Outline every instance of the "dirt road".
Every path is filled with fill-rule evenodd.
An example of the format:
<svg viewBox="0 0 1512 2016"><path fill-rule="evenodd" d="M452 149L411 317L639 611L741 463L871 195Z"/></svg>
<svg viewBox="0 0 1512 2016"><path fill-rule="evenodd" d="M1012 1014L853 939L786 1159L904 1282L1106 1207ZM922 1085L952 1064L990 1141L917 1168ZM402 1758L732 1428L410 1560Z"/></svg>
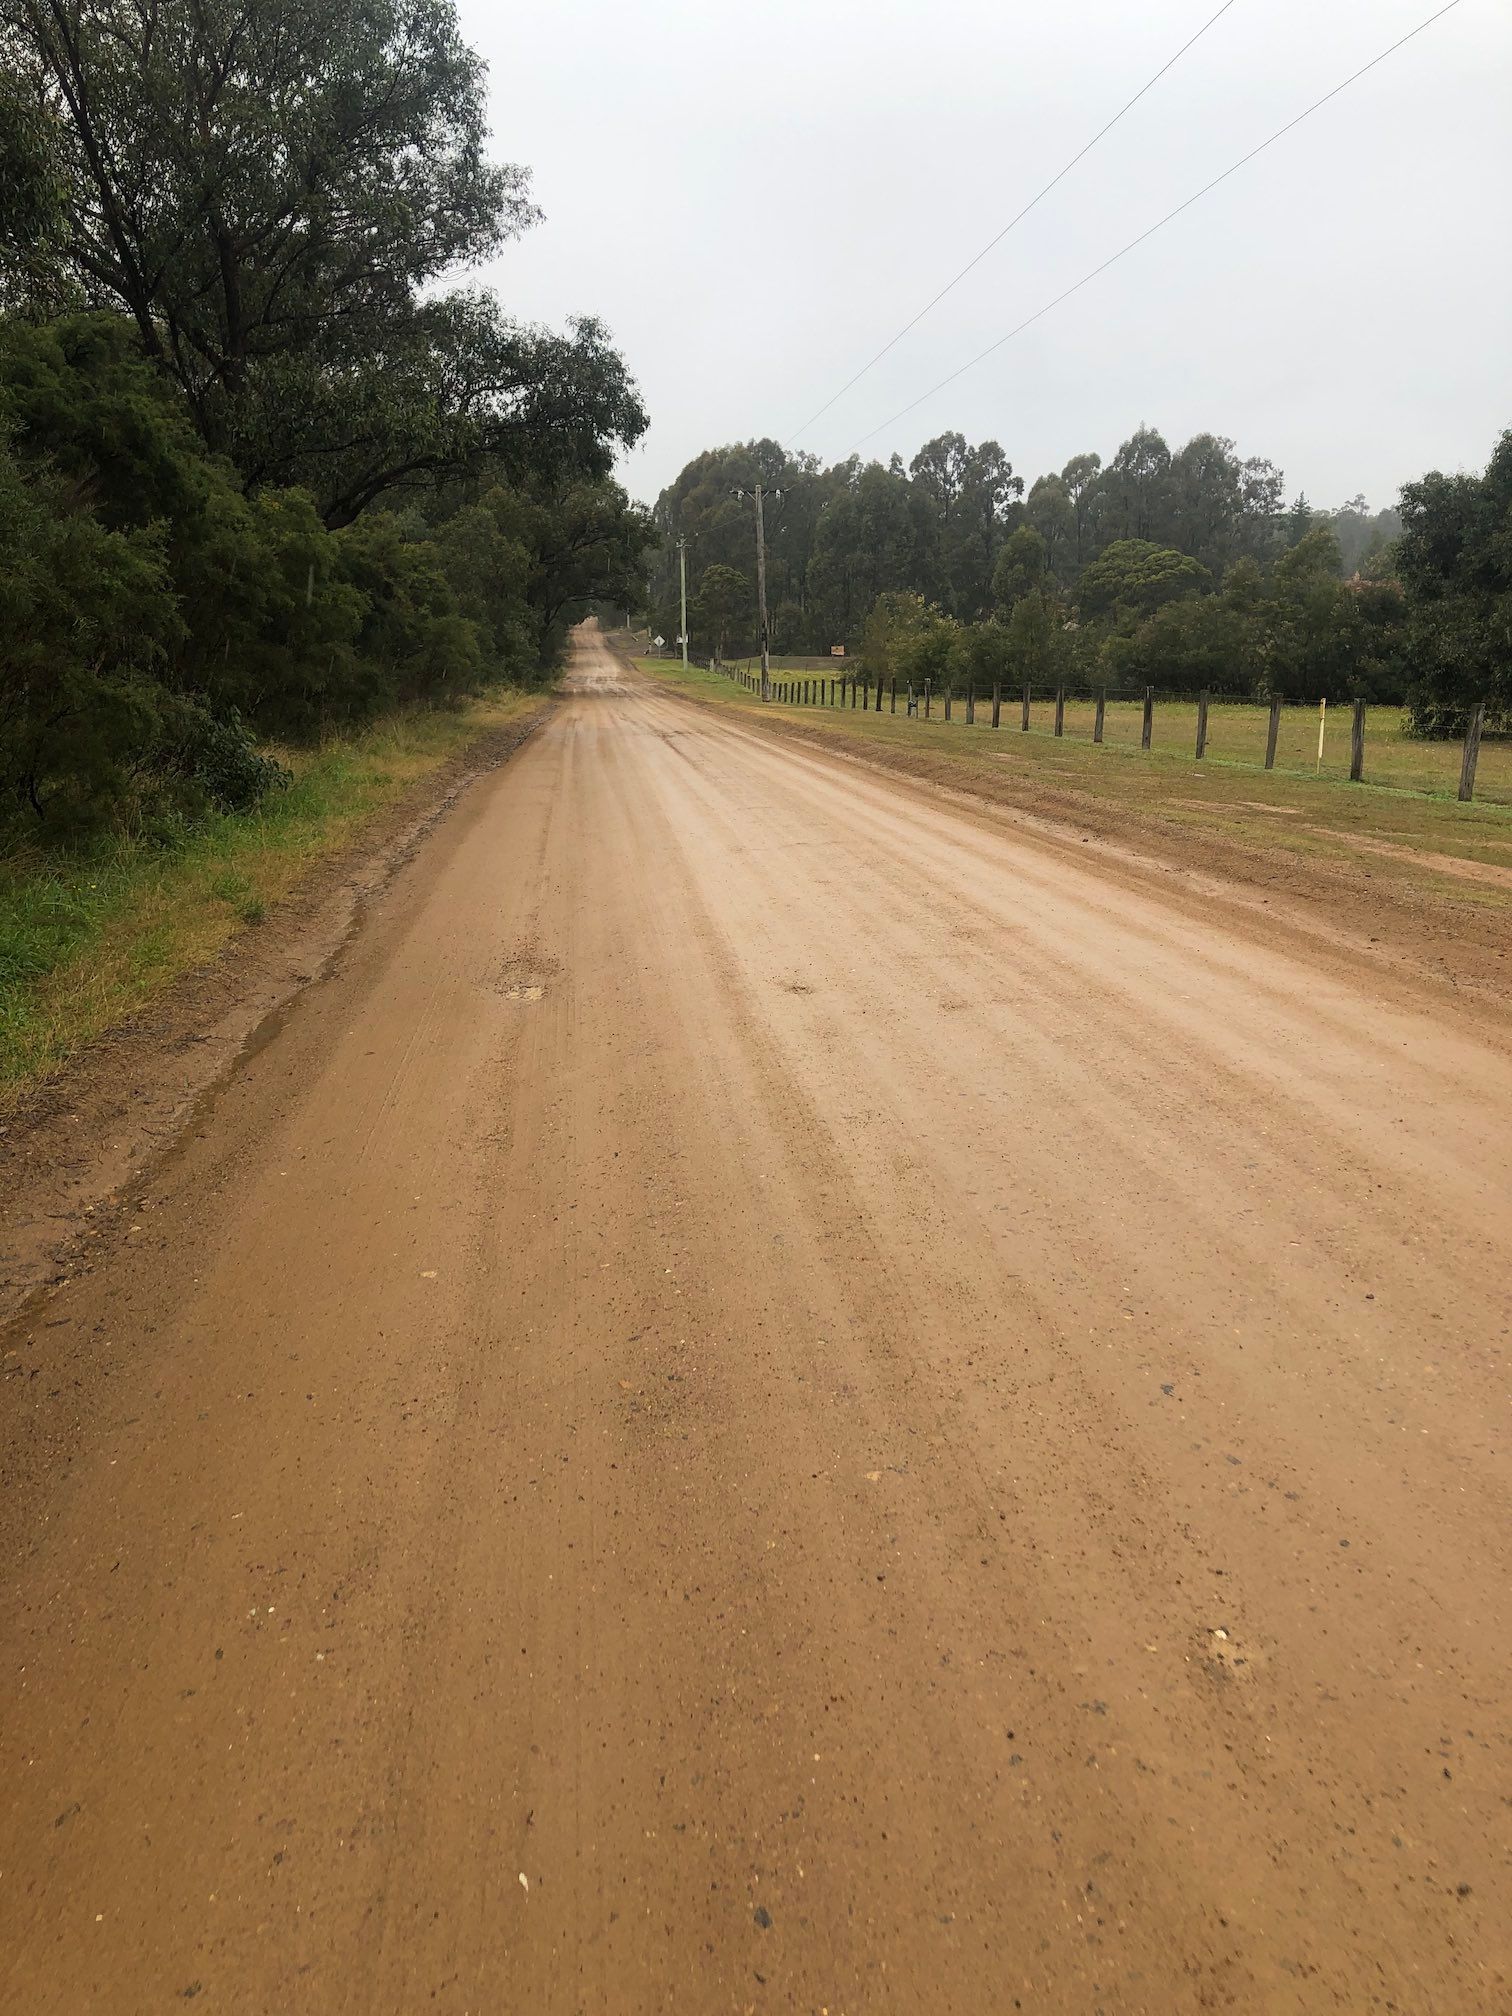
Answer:
<svg viewBox="0 0 1512 2016"><path fill-rule="evenodd" d="M644 2012L1488 2012L1512 2008L1507 1420L1512 1228L1512 1063L1503 1031L1362 981L1211 894L795 747L627 679L590 633L553 721L441 824L325 980L301 996L140 1193L130 1232L6 1333L0 2006L18 2012Z"/></svg>

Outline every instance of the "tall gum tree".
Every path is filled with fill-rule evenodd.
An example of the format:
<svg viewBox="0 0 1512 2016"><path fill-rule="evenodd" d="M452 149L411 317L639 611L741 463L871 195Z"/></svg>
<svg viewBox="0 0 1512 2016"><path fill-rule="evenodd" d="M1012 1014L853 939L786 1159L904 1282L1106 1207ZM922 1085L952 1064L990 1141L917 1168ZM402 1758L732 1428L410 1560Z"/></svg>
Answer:
<svg viewBox="0 0 1512 2016"><path fill-rule="evenodd" d="M539 454L531 427L580 454L586 475L608 470L607 441L637 439L645 424L634 390L597 324L579 324L564 338L516 327L485 296L436 294L442 277L486 258L537 220L524 169L487 160L483 64L462 39L451 0L0 0L0 61L21 101L47 115L59 138L66 219L61 254L89 300L130 314L147 353L179 383L206 443L232 454L251 483L306 482L331 523L343 523L388 489L454 468L472 452Z"/></svg>

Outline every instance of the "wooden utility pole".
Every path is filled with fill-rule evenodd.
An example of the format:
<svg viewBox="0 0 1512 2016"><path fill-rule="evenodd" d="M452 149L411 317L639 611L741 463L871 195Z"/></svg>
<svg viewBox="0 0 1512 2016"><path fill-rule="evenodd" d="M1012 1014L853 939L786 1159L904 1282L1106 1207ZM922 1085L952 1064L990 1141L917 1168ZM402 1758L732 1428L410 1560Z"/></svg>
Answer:
<svg viewBox="0 0 1512 2016"><path fill-rule="evenodd" d="M755 507L757 554L757 582L762 694L763 701L770 697L770 661L766 590L766 565L762 486L758 480L755 485Z"/></svg>
<svg viewBox="0 0 1512 2016"><path fill-rule="evenodd" d="M766 561L764 523L764 495L761 483L757 480L751 492L738 487L730 493L739 500L754 495L757 556L757 583L760 659L761 667L760 692L763 702L771 699L769 634L766 593ZM773 491L772 495L781 497L782 491Z"/></svg>
<svg viewBox="0 0 1512 2016"><path fill-rule="evenodd" d="M688 643L686 552L686 536L680 536L677 543L679 558L680 584L680 640L683 670L688 671Z"/></svg>

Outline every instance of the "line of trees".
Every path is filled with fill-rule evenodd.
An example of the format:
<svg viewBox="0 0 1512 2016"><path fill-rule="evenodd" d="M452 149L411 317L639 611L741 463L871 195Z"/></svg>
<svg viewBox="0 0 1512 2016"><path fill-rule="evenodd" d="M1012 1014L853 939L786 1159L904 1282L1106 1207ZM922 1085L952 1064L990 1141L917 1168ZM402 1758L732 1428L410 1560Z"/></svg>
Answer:
<svg viewBox="0 0 1512 2016"><path fill-rule="evenodd" d="M1477 698L1512 716L1512 436L1504 436L1483 476L1430 476L1405 488L1398 507L1373 512L1361 496L1332 511L1284 500L1283 474L1268 460L1241 457L1231 440L1205 433L1173 451L1158 431L1142 426L1107 462L1088 452L1026 486L999 445L947 433L926 444L909 464L849 461L827 468L765 440L709 451L691 461L654 507L659 541L648 588L653 621L669 635L677 631L675 538L687 536L695 586L689 628L701 654L752 649L756 638L750 514L731 493L759 479L774 498L766 513L772 645L779 652L862 651L873 673L962 685L966 680L1208 688L1211 692L1408 701L1420 732L1455 732Z"/></svg>
<svg viewBox="0 0 1512 2016"><path fill-rule="evenodd" d="M229 8L178 0L0 0L0 668L0 823L63 836L105 819L182 820L212 805L248 804L280 775L257 744L354 725L397 705L459 696L496 677L532 678L552 664L568 620L598 596L622 598L642 576L651 520L612 479L615 456L646 427L637 390L601 324L585 318L558 332L513 321L490 292L448 283L536 221L525 170L487 159L483 64L462 40L451 0L240 0Z"/></svg>

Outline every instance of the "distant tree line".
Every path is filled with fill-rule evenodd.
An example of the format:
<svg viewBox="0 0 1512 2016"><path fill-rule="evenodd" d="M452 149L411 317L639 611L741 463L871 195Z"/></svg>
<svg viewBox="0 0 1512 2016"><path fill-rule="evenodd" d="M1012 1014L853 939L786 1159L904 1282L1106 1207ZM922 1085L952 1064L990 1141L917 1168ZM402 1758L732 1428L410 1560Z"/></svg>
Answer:
<svg viewBox="0 0 1512 2016"><path fill-rule="evenodd" d="M750 506L734 494L760 480L768 493L768 597L775 652L861 652L870 671L944 685L1022 683L1205 688L1217 694L1407 701L1421 733L1454 732L1478 698L1512 726L1512 435L1503 437L1484 476L1428 477L1405 488L1398 507L1373 511L1359 495L1333 511L1285 500L1282 473L1268 460L1241 457L1230 439L1203 433L1174 451L1157 431L1142 426L1108 461L1086 452L1027 486L996 441L972 445L956 432L929 441L910 462L820 464L765 440L708 451L689 463L654 506L659 541L648 586L652 620L668 637L678 634L676 538L689 540L692 639L701 656L755 649L754 531Z"/></svg>
<svg viewBox="0 0 1512 2016"><path fill-rule="evenodd" d="M0 825L62 836L107 819L173 821L253 800L279 776L258 744L355 725L399 704L445 700L501 676L529 680L551 665L567 621L597 595L624 597L642 573L650 519L611 478L616 453L646 426L637 392L600 324L582 319L560 333L512 322L491 294L444 284L534 222L525 171L488 162L482 64L461 39L452 0L246 0L229 10L179 0L0 0L0 662Z"/></svg>

